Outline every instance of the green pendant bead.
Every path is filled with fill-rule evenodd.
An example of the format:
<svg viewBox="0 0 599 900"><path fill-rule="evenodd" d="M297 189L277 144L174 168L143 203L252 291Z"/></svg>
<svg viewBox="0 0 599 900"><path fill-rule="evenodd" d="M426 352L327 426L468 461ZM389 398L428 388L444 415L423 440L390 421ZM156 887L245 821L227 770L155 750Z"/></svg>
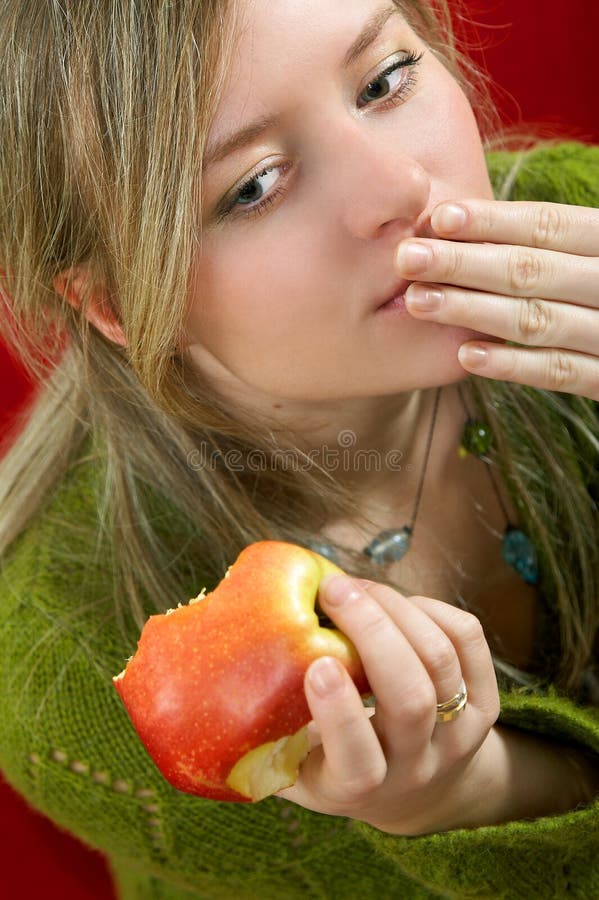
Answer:
<svg viewBox="0 0 599 900"><path fill-rule="evenodd" d="M463 456L470 454L481 457L487 453L493 442L493 435L491 429L484 423L469 419L466 423L462 437L462 442L458 452Z"/></svg>

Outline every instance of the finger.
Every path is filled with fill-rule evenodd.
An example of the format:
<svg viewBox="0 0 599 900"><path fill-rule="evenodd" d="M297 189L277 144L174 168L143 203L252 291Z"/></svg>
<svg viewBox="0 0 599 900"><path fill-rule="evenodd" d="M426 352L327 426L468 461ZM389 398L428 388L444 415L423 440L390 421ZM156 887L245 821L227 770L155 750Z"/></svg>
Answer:
<svg viewBox="0 0 599 900"><path fill-rule="evenodd" d="M369 582L368 590L385 606L390 605L402 629L412 636L411 641L429 671L436 686L438 704L454 701L465 685L467 691L474 685L472 697L459 713L460 727L446 728L447 722L438 722L436 714L429 737L440 747L459 757L472 751L484 737L499 714L497 687L491 655L483 632L477 619L469 614L447 603L430 598L411 597L405 598L387 586ZM441 663L444 655L446 664ZM443 674L438 681L439 671Z"/></svg>
<svg viewBox="0 0 599 900"><path fill-rule="evenodd" d="M423 285L412 283L405 294L408 311L418 317L444 324L456 324L508 340L533 346L558 347L584 353L599 355L599 313L587 307L571 306L565 303L534 298L517 300L500 295L469 291L439 284ZM423 297L428 307L423 309L417 306ZM433 301L436 307L430 308Z"/></svg>
<svg viewBox="0 0 599 900"><path fill-rule="evenodd" d="M396 255L396 265L400 275L410 281L435 282L515 297L538 297L570 303L578 303L595 308L599 307L599 263L596 259L548 250L540 250L521 246L459 243L446 240L411 239L400 242Z"/></svg>
<svg viewBox="0 0 599 900"><path fill-rule="evenodd" d="M361 581L363 585L388 614L400 629L418 655L435 687L437 703L443 703L459 691L462 679L462 674L459 657L450 637L439 624L424 609L413 603L411 598L403 596L388 586L373 582Z"/></svg>
<svg viewBox="0 0 599 900"><path fill-rule="evenodd" d="M423 596L412 596L410 601L429 616L447 635L455 649L459 660L461 672L468 691L469 703L488 712L495 713L495 719L499 712L497 697L497 684L491 652L479 619L471 613L447 603Z"/></svg>
<svg viewBox="0 0 599 900"><path fill-rule="evenodd" d="M306 698L321 740L324 759L317 755L307 759L303 773L304 779L311 792L322 793L330 799L349 800L383 782L387 771L386 759L375 731L370 723L371 711L363 706L362 700L351 679L342 665L333 657L321 657L310 666L306 674L305 683Z"/></svg>
<svg viewBox="0 0 599 900"><path fill-rule="evenodd" d="M395 744L406 750L418 746L429 737L433 727L437 700L435 688L422 662L409 641L373 596L348 576L334 575L323 580L319 593L319 601L324 610L345 635L354 643L362 661L371 687L376 698L376 722L390 725L389 731L396 736ZM402 727L395 727L399 721Z"/></svg>
<svg viewBox="0 0 599 900"><path fill-rule="evenodd" d="M436 207L431 216L431 226L440 237L449 237L453 240L480 241L502 244L513 244L586 256L598 256L599 210L592 208L541 202L469 200L459 202L443 203Z"/></svg>
<svg viewBox="0 0 599 900"><path fill-rule="evenodd" d="M369 710L365 709L358 691L342 665L331 657L323 657L311 664L306 674L305 691L310 711L319 730L328 769L336 784L340 786L342 796L346 795L349 788L358 791L358 786L383 780L387 771L385 756L370 720Z"/></svg>
<svg viewBox="0 0 599 900"><path fill-rule="evenodd" d="M310 753L318 747L322 752L322 733L313 718L306 726L308 733L308 752ZM281 791L277 791L277 796L285 797L296 802L300 802L295 786L292 788L285 788ZM367 719L371 719L374 715L376 711L372 706L363 707L364 713ZM317 754L312 754L312 763L316 765L316 760ZM324 758L323 752L318 764L322 765ZM304 777L307 771L304 768ZM304 781L308 780L305 776Z"/></svg>
<svg viewBox="0 0 599 900"><path fill-rule="evenodd" d="M464 369L478 376L528 385L536 388L573 394L591 399L595 401L599 400L599 362L598 358L559 349L530 349L479 341L462 345L458 353L459 360Z"/></svg>

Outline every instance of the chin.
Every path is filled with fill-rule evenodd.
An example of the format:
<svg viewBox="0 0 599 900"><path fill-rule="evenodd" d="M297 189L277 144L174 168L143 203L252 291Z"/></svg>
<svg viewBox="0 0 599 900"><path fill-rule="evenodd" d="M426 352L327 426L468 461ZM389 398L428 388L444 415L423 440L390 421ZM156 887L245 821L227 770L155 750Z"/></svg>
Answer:
<svg viewBox="0 0 599 900"><path fill-rule="evenodd" d="M443 325L439 327L443 328L442 345L439 349L440 355L448 354L457 357L458 350L465 342L476 341L500 343L504 343L504 340L484 332L478 331L460 326Z"/></svg>
<svg viewBox="0 0 599 900"><path fill-rule="evenodd" d="M465 379L474 374L463 368L458 358L458 350L465 342L479 340L487 342L504 342L496 337L474 330L456 326L440 326L443 330L442 339L435 342L434 351L431 345L431 355L422 360L423 366L414 367L412 371L419 382L410 387L421 388L427 388L452 384Z"/></svg>

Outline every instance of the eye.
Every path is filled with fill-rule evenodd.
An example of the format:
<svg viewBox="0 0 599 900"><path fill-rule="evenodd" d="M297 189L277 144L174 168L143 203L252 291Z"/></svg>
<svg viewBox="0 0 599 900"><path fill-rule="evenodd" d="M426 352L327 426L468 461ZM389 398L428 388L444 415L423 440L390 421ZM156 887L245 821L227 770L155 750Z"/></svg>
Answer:
<svg viewBox="0 0 599 900"><path fill-rule="evenodd" d="M270 166L246 181L236 195L236 205L250 205L261 200L264 195L269 191L278 180L275 174L279 167L275 166Z"/></svg>
<svg viewBox="0 0 599 900"><path fill-rule="evenodd" d="M268 166L260 170L248 178L234 193L229 200L225 200L223 208L216 213L220 221L233 211L243 217L258 215L268 206L274 202L275 198L284 192L281 182L285 180L283 176L291 167L289 163L281 163Z"/></svg>
<svg viewBox="0 0 599 900"><path fill-rule="evenodd" d="M267 166L260 169L244 181L222 204L216 211L216 219L220 223L231 214L244 218L249 218L262 215L274 203L277 198L286 193L286 184L288 180L284 176L291 167L291 163L281 163ZM407 96L416 80L416 68L424 53L403 51L372 80L367 85L358 98L358 108L376 103L377 110L400 104Z"/></svg>
<svg viewBox="0 0 599 900"><path fill-rule="evenodd" d="M358 98L358 105L368 105L385 97L389 97L393 106L402 101L415 82L415 68L422 58L422 53L409 52L389 65L372 80Z"/></svg>

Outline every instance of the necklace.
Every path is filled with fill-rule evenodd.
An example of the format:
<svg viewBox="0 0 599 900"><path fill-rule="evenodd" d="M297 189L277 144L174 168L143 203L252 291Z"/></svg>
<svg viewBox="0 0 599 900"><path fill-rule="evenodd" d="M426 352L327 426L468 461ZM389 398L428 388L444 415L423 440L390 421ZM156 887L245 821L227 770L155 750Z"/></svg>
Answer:
<svg viewBox="0 0 599 900"><path fill-rule="evenodd" d="M529 584L536 584L538 580L538 568L536 548L530 538L510 520L492 471L492 461L487 454L493 444L493 434L487 425L471 416L459 385L458 392L466 414L466 421L458 453L463 459L471 453L484 462L506 522L501 545L502 559ZM400 528L386 529L378 533L362 551L367 556L376 564L382 565L401 560L410 548L421 499L437 416L442 387L437 387L435 395L433 410L415 501L409 523ZM321 540L310 541L310 548L339 565L339 556L335 547Z"/></svg>

